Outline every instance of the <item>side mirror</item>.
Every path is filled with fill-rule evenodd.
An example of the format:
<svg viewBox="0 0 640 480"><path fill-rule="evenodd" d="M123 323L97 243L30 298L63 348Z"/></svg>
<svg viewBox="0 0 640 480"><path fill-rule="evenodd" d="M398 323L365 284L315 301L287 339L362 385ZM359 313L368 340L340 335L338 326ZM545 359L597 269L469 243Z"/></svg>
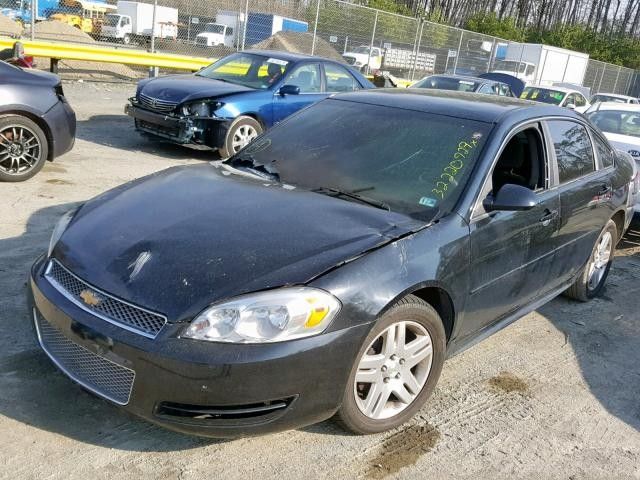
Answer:
<svg viewBox="0 0 640 480"><path fill-rule="evenodd" d="M566 105L566 108L573 110L575 110L576 106L575 104L571 103Z"/></svg>
<svg viewBox="0 0 640 480"><path fill-rule="evenodd" d="M505 184L500 189L495 196L490 194L483 202L483 206L486 212L497 211L524 211L529 210L535 206L538 202L537 198L534 192L528 188L519 185L511 184Z"/></svg>
<svg viewBox="0 0 640 480"><path fill-rule="evenodd" d="M298 95L300 92L300 87L295 85L287 84L285 85L284 85L279 89L278 94L282 96L289 95Z"/></svg>

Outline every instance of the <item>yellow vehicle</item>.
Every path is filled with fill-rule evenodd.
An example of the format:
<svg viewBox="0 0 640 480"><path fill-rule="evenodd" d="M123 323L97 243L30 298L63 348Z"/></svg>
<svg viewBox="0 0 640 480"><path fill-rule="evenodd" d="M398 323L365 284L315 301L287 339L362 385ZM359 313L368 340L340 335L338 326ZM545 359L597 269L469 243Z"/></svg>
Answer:
<svg viewBox="0 0 640 480"><path fill-rule="evenodd" d="M80 0L61 0L59 10L55 13L49 16L49 19L59 21L65 23L81 30L86 33L94 35L99 35L101 26L105 13L112 13L116 11L116 6L108 4L104 2Z"/></svg>

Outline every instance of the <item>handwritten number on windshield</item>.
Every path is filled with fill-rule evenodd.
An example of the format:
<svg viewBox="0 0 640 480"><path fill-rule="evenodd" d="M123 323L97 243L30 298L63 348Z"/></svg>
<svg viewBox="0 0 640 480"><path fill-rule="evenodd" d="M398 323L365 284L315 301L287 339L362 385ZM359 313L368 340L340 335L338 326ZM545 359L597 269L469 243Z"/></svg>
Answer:
<svg viewBox="0 0 640 480"><path fill-rule="evenodd" d="M468 158L473 149L478 146L478 141L476 137L469 141L461 141L458 145L456 151L453 155L453 160L450 161L448 165L444 167L442 172L438 180L436 180L435 187L431 191L441 199L444 199L445 193L451 183L455 183L457 174L463 169L465 165L463 160Z"/></svg>

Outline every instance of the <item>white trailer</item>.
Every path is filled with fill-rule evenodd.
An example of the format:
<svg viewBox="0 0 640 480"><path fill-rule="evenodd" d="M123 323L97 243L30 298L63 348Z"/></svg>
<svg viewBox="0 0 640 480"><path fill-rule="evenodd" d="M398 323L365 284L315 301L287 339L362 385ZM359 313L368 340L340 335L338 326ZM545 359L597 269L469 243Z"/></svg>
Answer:
<svg viewBox="0 0 640 480"><path fill-rule="evenodd" d="M549 85L560 82L582 85L589 58L588 54L540 44L510 43L507 47L503 58L496 58L494 72L506 73L516 76L528 84Z"/></svg>
<svg viewBox="0 0 640 480"><path fill-rule="evenodd" d="M106 15L101 31L101 37L110 40L117 40L127 44L132 41L149 39L152 35L156 38L177 38L178 28L178 10L170 7L157 6L155 16L155 29L153 20L154 16L154 4L120 0L117 4L117 13Z"/></svg>

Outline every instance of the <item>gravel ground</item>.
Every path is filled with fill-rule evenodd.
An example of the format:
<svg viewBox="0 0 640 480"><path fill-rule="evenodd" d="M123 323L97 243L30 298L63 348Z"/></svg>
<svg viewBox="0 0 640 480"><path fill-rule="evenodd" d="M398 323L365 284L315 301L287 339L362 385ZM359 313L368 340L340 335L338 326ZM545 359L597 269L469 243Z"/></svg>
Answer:
<svg viewBox="0 0 640 480"><path fill-rule="evenodd" d="M640 227L629 233L620 246L604 296L584 305L560 298L446 363L436 393L412 423L390 433L365 437L348 436L330 421L304 429L266 436L225 442L178 435L131 417L115 407L84 392L55 369L35 344L25 303L25 279L32 260L45 249L55 219L75 204L124 182L178 164L197 163L210 160L213 154L140 139L121 110L133 86L73 83L65 87L79 118L76 149L43 169L35 178L23 184L0 184L0 292L0 323L3 334L0 338L0 478L129 479L134 478L175 479L318 478L526 478L603 479L640 478L640 309Z"/></svg>

